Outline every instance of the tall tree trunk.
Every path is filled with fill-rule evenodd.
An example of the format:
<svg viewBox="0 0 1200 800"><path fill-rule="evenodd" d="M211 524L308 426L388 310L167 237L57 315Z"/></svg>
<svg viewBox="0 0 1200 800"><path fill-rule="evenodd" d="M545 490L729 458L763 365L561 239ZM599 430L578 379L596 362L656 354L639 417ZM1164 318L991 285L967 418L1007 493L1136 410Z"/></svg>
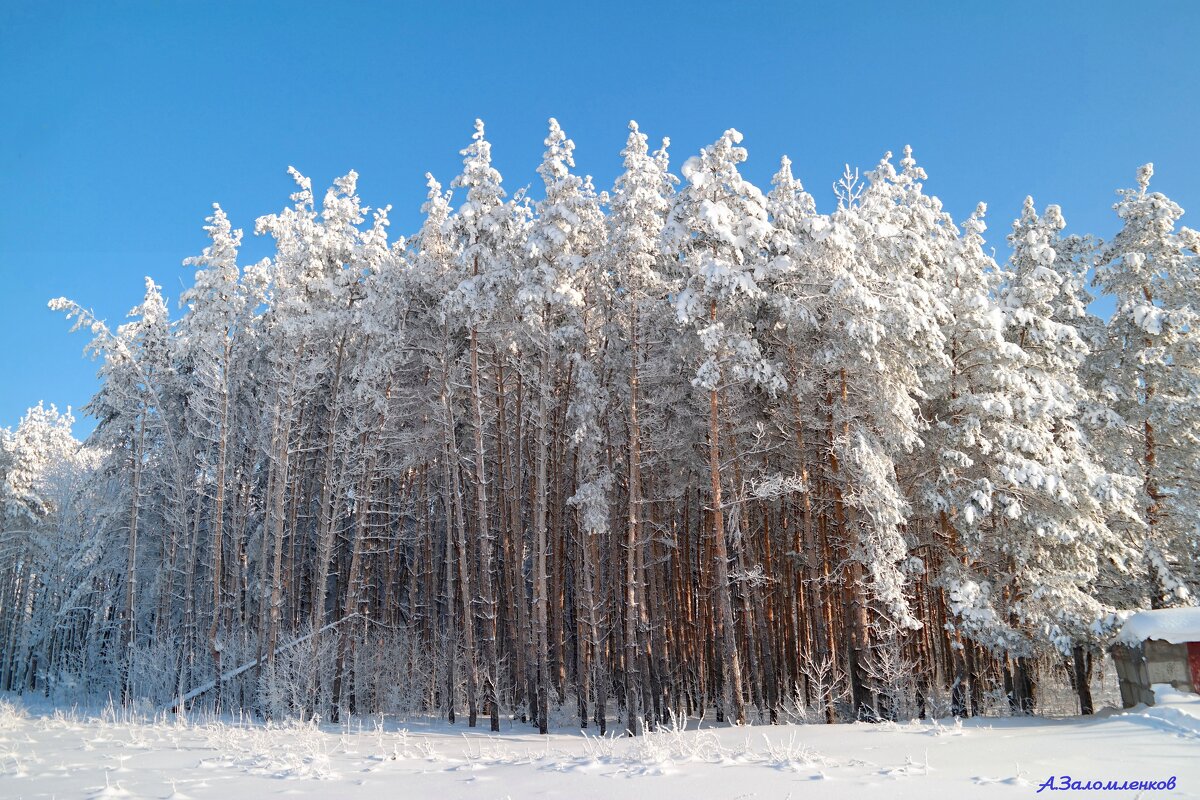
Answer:
<svg viewBox="0 0 1200 800"><path fill-rule="evenodd" d="M630 354L628 442L628 496L625 554L625 638L624 650L625 672L625 700L628 731L633 735L640 735L644 711L641 706L642 680L638 670L639 650L637 572L638 550L641 545L641 434L638 414L639 398L639 335L636 301L631 312L630 337Z"/></svg>
<svg viewBox="0 0 1200 800"><path fill-rule="evenodd" d="M1080 715L1092 715L1094 711L1094 705L1090 687L1091 670L1090 665L1090 656L1081 645L1076 645L1072 652L1072 666L1075 686L1080 704Z"/></svg>
<svg viewBox="0 0 1200 800"><path fill-rule="evenodd" d="M341 619L348 619L357 611L360 602L362 582L361 577L363 544L366 537L364 529L367 515L373 493L373 476L375 469L375 453L365 459L358 495L355 501L354 525L352 534L351 557L348 569L346 598ZM353 632L352 625L338 626L338 648L333 680L331 708L331 721L338 722L341 710L349 711L349 705L343 697L345 681L345 665ZM360 449L365 452L369 446L368 437L365 432L360 438Z"/></svg>
<svg viewBox="0 0 1200 800"><path fill-rule="evenodd" d="M282 613L283 595L282 574L283 546L285 534L285 503L289 486L290 441L296 385L299 373L298 363L304 350L303 339L295 351L295 359L291 367L291 375L281 419L279 419L279 401L276 405L278 435L272 457L275 465L274 496L271 500L270 518L274 532L272 546L272 572L266 654L268 674L274 676L275 653Z"/></svg>
<svg viewBox="0 0 1200 800"><path fill-rule="evenodd" d="M459 479L459 452L455 435L453 411L450 395L449 362L443 361L441 396L443 416L443 469L444 489L447 493L447 514L448 536L453 535L456 542L458 583L462 611L461 626L467 671L468 726L475 727L478 713L477 702L478 670L474 637L474 607L471 585L471 573ZM447 565L447 590L449 594L452 565ZM453 600L448 598L449 607L453 609ZM451 557L448 547L447 556Z"/></svg>
<svg viewBox="0 0 1200 800"><path fill-rule="evenodd" d="M1162 495L1158 482L1156 431L1150 417L1151 407L1156 391L1155 378L1145 366L1141 367L1142 407L1146 417L1143 423L1143 488L1146 504L1146 521L1149 528L1146 538L1152 548L1157 548L1157 534L1161 529L1163 520ZM1166 578L1155 559L1150 558L1148 568L1151 590L1151 608L1158 609L1168 607L1170 593L1166 586ZM1142 291L1147 304L1153 305L1153 294L1147 285ZM1148 336L1144 341L1144 346L1148 349L1153 347L1153 342Z"/></svg>
<svg viewBox="0 0 1200 800"><path fill-rule="evenodd" d="M346 334L342 333L339 338L334 369L331 379L331 391L330 408L323 459L323 472L320 485L318 547L315 566L316 570L311 598L310 623L313 630L319 629L325 623L325 609L328 590L329 563L331 558L334 540L334 476L336 432L340 411L339 396L346 341ZM320 637L314 637L315 644Z"/></svg>
<svg viewBox="0 0 1200 800"><path fill-rule="evenodd" d="M508 599L513 611L510 621L513 656L512 682L513 688L512 702L515 709L523 706L527 681L527 653L529 637L529 620L526 584L522 562L525 536L521 513L519 467L516 463L522 451L520 439L520 409L518 405L513 434L509 445L504 371L505 355L497 350L496 371L497 443L501 477L506 487L501 499L508 513L503 515L504 523L503 551L504 567L509 588Z"/></svg>
<svg viewBox="0 0 1200 800"><path fill-rule="evenodd" d="M126 572L126 586L124 632L125 651L122 670L122 702L127 703L130 698L130 670L135 646L136 624L135 611L137 576L136 565L139 509L140 505L140 484L143 464L146 420L144 413L139 420L137 439L132 456L133 464L133 473L131 483L131 505Z"/></svg>
<svg viewBox="0 0 1200 800"><path fill-rule="evenodd" d="M546 407L550 388L550 343L546 342L541 350L535 411L535 465L533 533L534 537L534 584L535 650L536 677L535 684L537 725L541 734L548 733L550 674L548 635L547 515L548 486L547 473L548 448L547 411Z"/></svg>
<svg viewBox="0 0 1200 800"><path fill-rule="evenodd" d="M746 724L741 667L734 620L728 570L728 561L720 469L720 407L718 391L712 388L709 392L709 462L713 532L713 574L717 606L716 625L717 638L721 645L722 661L724 707L731 710L734 724ZM717 307L715 299L711 304L710 317L715 324L717 316Z"/></svg>
<svg viewBox="0 0 1200 800"><path fill-rule="evenodd" d="M218 460L216 478L216 494L213 512L212 529L212 569L213 581L212 618L208 633L209 647L213 660L215 676L221 676L221 648L218 641L218 636L222 606L223 547L223 531L226 473L227 448L229 433L229 405L228 372L231 342L226 342L222 370L221 401L218 447ZM215 689L214 704L219 711L221 705L222 681L218 680Z"/></svg>
<svg viewBox="0 0 1200 800"><path fill-rule="evenodd" d="M483 410L479 363L477 330L473 325L470 332L471 381L474 437L474 448L476 519L477 536L479 544L480 578L484 670L483 699L490 717L490 729L495 732L500 730L497 686L499 671L497 648L497 607L494 594L493 539L490 530L490 513L487 490L488 473L485 467ZM478 273L478 258L476 258L476 273Z"/></svg>

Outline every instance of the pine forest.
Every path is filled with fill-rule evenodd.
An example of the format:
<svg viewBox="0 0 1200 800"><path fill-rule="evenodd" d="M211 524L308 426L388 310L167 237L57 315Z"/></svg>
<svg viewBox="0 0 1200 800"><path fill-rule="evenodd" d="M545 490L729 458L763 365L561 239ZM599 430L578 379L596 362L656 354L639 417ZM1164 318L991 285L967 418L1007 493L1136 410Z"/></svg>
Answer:
<svg viewBox="0 0 1200 800"><path fill-rule="evenodd" d="M0 690L164 708L203 707L278 719L412 712L495 731L512 722L544 733L564 720L593 731L636 734L683 717L740 722L883 720L982 713L999 697L1012 713L1037 713L1045 681L1067 681L1083 713L1092 713L1091 680L1123 611L1195 604L1200 570L1200 234L1180 225L1183 209L1151 188L1152 166L1143 166L1116 196L1117 234L1107 241L1069 232L1061 208L1027 200L998 257L986 238L985 207L957 221L922 187L927 177L909 148L862 173L848 167L829 191L809 194L784 157L768 188L744 179L742 135L731 129L677 167L631 122L620 177L606 190L575 170L573 143L552 119L531 191L504 189L481 121L462 151L462 171L445 186L429 175L421 228L405 238L389 232L388 208L364 206L352 171L320 196L297 170L289 205L253 223L274 250L258 264L241 260L242 232L214 205L203 251L188 260L177 311L152 280L123 325L107 325L80 298L52 300L98 365L100 390L83 410L97 422L86 442L73 438L71 415L40 404L0 437Z"/></svg>

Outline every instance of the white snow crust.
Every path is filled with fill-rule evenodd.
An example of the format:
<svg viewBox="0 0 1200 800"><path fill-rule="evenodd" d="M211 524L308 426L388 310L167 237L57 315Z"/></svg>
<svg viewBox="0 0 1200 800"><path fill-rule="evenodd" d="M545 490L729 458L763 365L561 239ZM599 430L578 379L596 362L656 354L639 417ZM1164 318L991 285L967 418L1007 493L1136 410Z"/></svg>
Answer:
<svg viewBox="0 0 1200 800"><path fill-rule="evenodd" d="M264 798L276 796L326 798L601 798L650 796L657 800L715 798L984 798L1032 796L1046 779L1140 781L1176 779L1176 789L1162 796L1200 798L1200 697L1173 691L1159 694L1160 705L1121 711L1106 708L1092 718L985 718L876 724L802 725L668 728L640 737L603 737L562 729L543 737L522 725L507 726L498 735L439 722L360 718L347 725L300 723L266 724L230 718L138 717L113 709L95 715L22 705L23 699L0 697L0 798Z"/></svg>
<svg viewBox="0 0 1200 800"><path fill-rule="evenodd" d="M1121 644L1135 646L1148 639L1156 639L1178 644L1195 641L1200 642L1200 607L1177 608L1146 610L1135 613L1126 620L1115 641Z"/></svg>

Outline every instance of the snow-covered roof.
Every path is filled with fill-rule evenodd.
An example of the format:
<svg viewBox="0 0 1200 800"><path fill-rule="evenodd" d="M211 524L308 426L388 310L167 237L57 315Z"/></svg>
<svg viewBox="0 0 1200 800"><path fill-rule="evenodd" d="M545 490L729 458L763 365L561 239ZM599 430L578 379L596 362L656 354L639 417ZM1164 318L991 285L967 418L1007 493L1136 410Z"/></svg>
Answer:
<svg viewBox="0 0 1200 800"><path fill-rule="evenodd" d="M1200 607L1187 607L1166 609L1148 610L1135 613L1126 620L1115 640L1118 644L1136 645L1148 639L1162 640L1175 644L1195 641L1200 642Z"/></svg>

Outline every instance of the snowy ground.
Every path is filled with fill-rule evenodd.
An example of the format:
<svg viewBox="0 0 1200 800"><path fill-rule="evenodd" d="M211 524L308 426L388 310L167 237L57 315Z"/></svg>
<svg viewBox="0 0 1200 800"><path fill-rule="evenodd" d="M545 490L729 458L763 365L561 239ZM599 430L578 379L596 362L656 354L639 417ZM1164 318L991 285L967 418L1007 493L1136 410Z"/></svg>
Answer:
<svg viewBox="0 0 1200 800"><path fill-rule="evenodd" d="M641 738L597 738L569 731L542 738L519 724L497 735L438 723L356 720L350 727L130 720L110 712L98 716L26 709L16 698L0 698L0 798L239 798L243 797L496 798L649 796L653 798L850 798L885 794L890 798L1032 797L1046 779L1141 781L1176 778L1175 791L1145 791L1143 797L1200 797L1200 696L1173 695L1165 705L1128 712L1106 711L1091 719L988 718L957 722L916 722L900 725L774 726L664 731ZM1117 791L1115 796L1138 797L1138 791Z"/></svg>

